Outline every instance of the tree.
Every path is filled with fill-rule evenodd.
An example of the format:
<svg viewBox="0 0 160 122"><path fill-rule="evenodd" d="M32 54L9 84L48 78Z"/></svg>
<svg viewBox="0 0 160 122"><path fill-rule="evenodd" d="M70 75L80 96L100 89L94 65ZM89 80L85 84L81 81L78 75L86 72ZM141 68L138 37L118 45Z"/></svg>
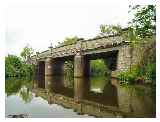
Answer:
<svg viewBox="0 0 160 122"><path fill-rule="evenodd" d="M8 55L8 57L5 57L5 75L8 76L16 76L20 75L21 70L20 70L22 66L22 63L19 57L12 55Z"/></svg>
<svg viewBox="0 0 160 122"><path fill-rule="evenodd" d="M23 61L27 61L27 58L31 56L34 52L33 48L32 48L28 45L24 47L22 52L20 53L22 54L20 54L23 60Z"/></svg>
<svg viewBox="0 0 160 122"><path fill-rule="evenodd" d="M137 5L138 6L130 6L131 10L129 12L130 14L131 12L134 16L131 22L129 22L129 26L128 31L126 35L127 39L130 41L131 51L130 49L131 60L132 62L133 51L134 47L138 47L141 48L141 52L139 53L139 57L141 57L137 65L131 67L131 69L125 72L121 72L118 77L123 81L128 82L142 81L146 80L145 81L149 80L152 82L153 86L155 86L156 74L156 49L154 36L156 31L156 9L154 5L141 6ZM147 43L144 43L144 41L147 42Z"/></svg>
<svg viewBox="0 0 160 122"><path fill-rule="evenodd" d="M117 34L121 34L122 30L120 25L109 25L101 24L100 27L101 34L100 35L104 36Z"/></svg>
<svg viewBox="0 0 160 122"><path fill-rule="evenodd" d="M139 37L139 38L143 38L153 36L151 35L155 34L156 30L156 7L154 5L150 5L144 6L137 5L135 6L130 6L131 10L128 12L134 14L134 17L130 23L129 21L129 26L134 29L135 33L135 35Z"/></svg>
<svg viewBox="0 0 160 122"><path fill-rule="evenodd" d="M34 71L33 65L26 64L21 60L22 59L18 57L13 55L7 55L9 56L5 57L5 76L8 77L13 77L22 76L31 77L33 74L33 69Z"/></svg>
<svg viewBox="0 0 160 122"><path fill-rule="evenodd" d="M58 46L61 46L73 44L77 42L79 38L76 36L72 37L66 37L63 42L60 43L59 41Z"/></svg>
<svg viewBox="0 0 160 122"><path fill-rule="evenodd" d="M107 73L110 71L107 69L107 67L104 60L102 59L99 59L95 60L91 60L90 62L91 72L90 72L92 76L96 76L100 75L101 76L105 76L106 75L107 77Z"/></svg>

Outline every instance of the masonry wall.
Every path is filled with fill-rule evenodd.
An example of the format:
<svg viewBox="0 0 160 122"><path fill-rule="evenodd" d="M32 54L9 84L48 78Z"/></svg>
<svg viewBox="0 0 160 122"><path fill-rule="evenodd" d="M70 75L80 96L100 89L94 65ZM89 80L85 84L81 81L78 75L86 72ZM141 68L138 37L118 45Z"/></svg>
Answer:
<svg viewBox="0 0 160 122"><path fill-rule="evenodd" d="M121 45L121 49L120 47L118 52L117 59L117 67L115 71L112 71L112 77L117 77L117 74L120 72L129 70L131 67L131 63L132 63L131 59L131 55L130 50L131 52L131 47L128 45L123 45L122 47Z"/></svg>

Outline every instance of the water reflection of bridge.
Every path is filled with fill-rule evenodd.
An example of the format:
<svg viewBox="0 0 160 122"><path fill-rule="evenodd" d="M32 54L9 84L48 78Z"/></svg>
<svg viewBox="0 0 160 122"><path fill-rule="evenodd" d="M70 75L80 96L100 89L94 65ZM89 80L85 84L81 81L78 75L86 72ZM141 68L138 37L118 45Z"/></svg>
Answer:
<svg viewBox="0 0 160 122"><path fill-rule="evenodd" d="M56 77L46 76L39 76L39 79L37 81L37 85L39 88L43 88L51 92L63 94L63 95L74 98L76 102L83 100L81 99L86 99L97 102L102 103L107 105L118 106L117 91L117 87L109 81L106 81L106 83L104 87L103 92L100 93L92 91L90 87L90 79L88 78L74 78L74 83L77 83L73 85L75 86L71 88L69 88L66 83L65 85L66 79L64 77L54 76Z"/></svg>
<svg viewBox="0 0 160 122"><path fill-rule="evenodd" d="M104 87L103 93L95 93L90 91L90 83L88 79L84 78L89 77L90 73L90 61L97 59L104 59L107 69L109 69L110 75L116 77L116 73L130 69L132 65L136 64L137 54L137 50L131 49L128 43L122 37L118 36L110 36L108 37L104 37L87 40L81 40L77 41L77 43L65 46L55 48L51 48L48 50L41 53L38 53L29 60L28 59L29 63L36 64L36 74L38 81L38 87L44 88L55 93L64 94L62 95L67 96L73 99L74 104L82 103L82 101L86 100L95 102L107 106L111 106L115 111L132 112L129 101L130 99L129 95L122 90L119 89L118 85L110 82ZM64 63L69 60L74 62L74 88L67 88L65 82L63 82L64 68ZM54 101L59 98L53 97ZM100 104L95 104L98 105Z"/></svg>
<svg viewBox="0 0 160 122"><path fill-rule="evenodd" d="M86 78L74 78L74 83L76 83L72 88L67 86L65 83L65 78L63 77L58 77L44 76L39 76L37 80L34 83L34 88L33 90L36 94L36 96L40 96L44 98L48 101L49 104L59 104L65 107L74 109L76 111L81 114L87 113L85 114L93 115L99 117L114 117L118 116L129 117L154 117L155 115L155 110L153 101L151 101L148 96L136 96L135 90L134 87L128 88L128 89L124 87L119 86L116 79L112 79L110 82L106 81L106 85L104 87L103 91L100 93L93 92L91 88L91 83L90 79Z"/></svg>
<svg viewBox="0 0 160 122"><path fill-rule="evenodd" d="M47 78L43 78L43 76L42 76L38 78L40 79L36 80L34 90L38 89L37 90L36 94L43 90L38 90L39 88L44 89L44 98L46 98L50 104L51 104L55 103L60 104L66 107L69 107L74 109L78 112L82 114L85 113L91 114L91 115L104 117L108 114L111 114L109 115L113 117L117 116L114 114L117 112L120 112L118 108L117 90L116 86L115 86L109 82L106 84L104 88L102 93L98 93L91 91L90 86L90 79L86 78L74 78L74 83L76 82L78 84L74 84L74 88L70 88L65 85L65 79L62 78L64 77L56 77L44 76ZM108 110L113 111L113 113L109 113ZM86 109L86 107L87 106L90 108ZM117 113L117 115L121 115L118 113ZM82 105L83 107L83 112L82 109ZM106 106L108 106L107 110L106 107ZM99 112L99 113L96 112L100 111ZM100 115L103 114L105 115ZM85 105L85 109L84 107Z"/></svg>

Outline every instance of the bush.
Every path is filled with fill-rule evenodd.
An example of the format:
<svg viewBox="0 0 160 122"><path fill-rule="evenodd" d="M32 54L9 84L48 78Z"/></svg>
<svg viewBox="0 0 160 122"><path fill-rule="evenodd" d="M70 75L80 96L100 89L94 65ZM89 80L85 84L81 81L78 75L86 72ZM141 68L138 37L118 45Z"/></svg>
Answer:
<svg viewBox="0 0 160 122"><path fill-rule="evenodd" d="M139 83L144 83L145 80L149 80L152 81L153 85L155 83L156 79L156 63L154 62L150 62L144 67L142 67L138 65L133 67L132 69L124 72L122 72L118 74L118 78L121 80L121 84L132 84L136 82Z"/></svg>
<svg viewBox="0 0 160 122"><path fill-rule="evenodd" d="M141 76L141 74L142 70L137 66L133 66L135 67L132 67L132 69L127 71L121 72L122 73L118 74L118 78L121 80L121 84L131 84L135 83L136 79L140 76Z"/></svg>
<svg viewBox="0 0 160 122"><path fill-rule="evenodd" d="M27 64L23 63L19 57L12 55L8 55L8 57L5 57L5 76L8 77L21 77L19 76L31 77L33 74L34 69L32 65Z"/></svg>
<svg viewBox="0 0 160 122"><path fill-rule="evenodd" d="M156 80L156 63L154 62L152 63L148 63L146 67L146 72L145 77L146 75L147 79L152 81L153 82L157 81Z"/></svg>

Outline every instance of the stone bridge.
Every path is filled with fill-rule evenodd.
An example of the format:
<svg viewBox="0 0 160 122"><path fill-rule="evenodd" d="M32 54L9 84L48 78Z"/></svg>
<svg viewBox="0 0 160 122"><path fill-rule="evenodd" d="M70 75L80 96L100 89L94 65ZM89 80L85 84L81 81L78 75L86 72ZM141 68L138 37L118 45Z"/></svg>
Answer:
<svg viewBox="0 0 160 122"><path fill-rule="evenodd" d="M82 95L84 91L83 86L83 81L82 79L89 76L90 74L90 62L91 60L100 59L104 59L106 66L107 69L109 69L109 72L112 77L116 77L118 72L124 71L130 69L133 64L134 61L132 61L133 57L131 55L131 49L128 42L123 37L118 35L113 35L115 36L99 37L87 40L81 39L76 42L76 43L69 45L54 48L52 47L45 51L37 54L28 59L28 63L35 64L36 66L36 76L45 76L44 80L42 77L38 77L38 79L42 80L41 84L47 88L48 84L52 82L54 82L53 85L58 87L61 83L58 81L53 81L56 80L54 77L59 76L63 76L64 74L64 62L70 60L74 62L74 97L75 101L80 101L78 100L82 99Z"/></svg>
<svg viewBox="0 0 160 122"><path fill-rule="evenodd" d="M130 47L127 41L127 40L118 35L113 35L115 36L99 37L95 38L86 40L82 39L79 39L76 43L69 45L65 45L60 47L52 48L54 47L49 47L49 49L43 52L39 53L37 53L28 60L30 64L35 64L37 68L37 73L40 75L50 76L53 75L62 75L64 70L63 66L65 61L70 60L74 61L74 77L81 77L88 76L89 74L90 64L90 60L100 59L104 59L106 63L106 68L110 69L112 76L116 76L117 72L128 70L131 66L131 60Z"/></svg>
<svg viewBox="0 0 160 122"><path fill-rule="evenodd" d="M90 72L90 61L93 60L98 59L102 59L105 61L106 67L109 71L109 72L112 77L117 77L117 73L128 70L134 65L138 63L138 61L143 57L139 54L144 51L145 44L141 45L139 46L141 47L136 47L132 48L127 41L122 36L118 35L111 35L113 36L102 37L98 37L91 39L86 40L82 39L79 40L75 43L70 45L66 45L59 47L54 48L52 47L45 51L40 53L38 53L30 58L28 58L28 63L37 65L36 66L36 73L38 84L43 84L37 86L47 89L52 86L54 90L58 91L59 89L64 90L65 90L65 85L62 81L61 83L64 73L64 62L70 60L74 62L74 82L73 86L74 98L75 102L80 101L82 100L86 90L88 90L89 92L90 86L89 80L87 83L87 80L83 80L83 78L89 78ZM119 93L122 98L122 95L125 101L120 101L119 99L119 105L118 105L120 109L125 109L130 107L125 107L125 106L130 104L126 104L126 98L128 97L123 94L125 93L122 89L122 92L118 92L114 86L111 87L115 90L115 94ZM127 110L129 109L125 110L123 111L129 111ZM110 92L108 92L109 94L110 96Z"/></svg>

